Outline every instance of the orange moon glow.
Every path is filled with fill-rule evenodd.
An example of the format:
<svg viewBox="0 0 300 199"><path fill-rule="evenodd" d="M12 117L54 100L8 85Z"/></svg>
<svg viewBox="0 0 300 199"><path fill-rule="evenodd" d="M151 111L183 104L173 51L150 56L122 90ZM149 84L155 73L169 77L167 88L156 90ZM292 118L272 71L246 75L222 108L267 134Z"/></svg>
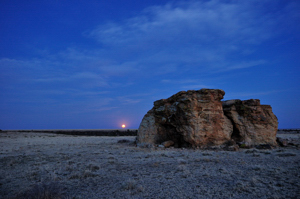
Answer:
<svg viewBox="0 0 300 199"><path fill-rule="evenodd" d="M122 128L125 128L127 126L124 124L123 123Z"/></svg>

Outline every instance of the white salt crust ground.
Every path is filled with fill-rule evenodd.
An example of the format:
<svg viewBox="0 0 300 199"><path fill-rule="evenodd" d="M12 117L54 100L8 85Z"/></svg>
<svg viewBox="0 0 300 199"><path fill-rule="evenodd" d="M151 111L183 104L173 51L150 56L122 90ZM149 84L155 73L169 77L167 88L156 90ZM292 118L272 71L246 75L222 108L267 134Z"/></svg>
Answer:
<svg viewBox="0 0 300 199"><path fill-rule="evenodd" d="M271 150L243 149L237 152L184 149L144 149L135 147L132 143L136 137L85 137L60 135L44 133L26 133L10 132L6 133L0 132L0 198L45 198L43 194L49 198L244 198L300 198L300 148L278 148ZM118 143L118 140L127 139L131 142ZM292 135L299 139L299 135ZM289 135L285 134L285 138Z"/></svg>

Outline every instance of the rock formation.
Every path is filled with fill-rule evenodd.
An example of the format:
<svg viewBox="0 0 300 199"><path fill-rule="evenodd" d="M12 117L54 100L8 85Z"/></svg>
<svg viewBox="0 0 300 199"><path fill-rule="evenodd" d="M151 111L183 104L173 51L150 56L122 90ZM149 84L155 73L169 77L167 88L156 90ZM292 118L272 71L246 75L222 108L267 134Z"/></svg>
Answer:
<svg viewBox="0 0 300 199"><path fill-rule="evenodd" d="M225 93L222 89L202 89L196 91L192 90L188 91L182 91L174 95L167 99L162 99L154 102L154 106L144 117L138 130L137 141L138 146L148 146L161 145L167 147L173 145L176 147L201 147L220 146L225 144L238 142L248 146L253 145L265 144L276 145L277 120L276 116L272 113L271 107L267 105L260 105L259 100L248 100L244 101L238 100L232 100L221 102ZM169 141L167 145L165 141Z"/></svg>
<svg viewBox="0 0 300 199"><path fill-rule="evenodd" d="M270 105L261 105L260 100L256 99L251 99L243 101L239 100L229 100L223 102L223 107L224 113L231 121L233 125L233 131L232 138L237 142L242 142L247 146L257 145L261 144L265 144L276 145L276 135L278 126L277 117L273 114L272 109Z"/></svg>

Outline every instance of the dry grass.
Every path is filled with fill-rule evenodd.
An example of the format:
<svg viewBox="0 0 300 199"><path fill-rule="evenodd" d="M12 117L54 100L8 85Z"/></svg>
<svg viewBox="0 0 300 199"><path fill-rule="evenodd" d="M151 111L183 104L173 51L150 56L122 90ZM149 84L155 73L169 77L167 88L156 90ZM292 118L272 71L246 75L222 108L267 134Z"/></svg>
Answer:
<svg viewBox="0 0 300 199"><path fill-rule="evenodd" d="M211 150L207 151L203 150L183 149L138 148L133 145L135 137L86 137L31 133L8 133L4 134L0 133L0 194L2 199L21 198L75 198L192 198L297 198L299 194L300 180L299 172L300 164L300 154L298 148L278 148L274 150L243 149L236 152Z"/></svg>
<svg viewBox="0 0 300 199"><path fill-rule="evenodd" d="M40 183L33 185L35 186L28 188L30 189L25 190L20 193L19 192L15 198L16 199L59 199L66 198L61 195L61 185L60 185L56 182L50 182L46 183L42 182L44 183Z"/></svg>

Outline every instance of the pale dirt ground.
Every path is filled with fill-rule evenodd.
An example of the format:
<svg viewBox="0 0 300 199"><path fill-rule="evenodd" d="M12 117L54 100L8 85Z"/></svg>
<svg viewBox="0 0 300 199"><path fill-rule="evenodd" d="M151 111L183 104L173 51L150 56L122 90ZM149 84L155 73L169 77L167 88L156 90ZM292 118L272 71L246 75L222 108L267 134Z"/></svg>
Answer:
<svg viewBox="0 0 300 199"><path fill-rule="evenodd" d="M298 147L278 148L271 150L243 149L237 152L187 149L145 149L135 147L133 143L136 137L116 137L70 136L45 133L26 133L10 132L6 133L0 132L0 198L48 198L86 198L300 198L300 151ZM299 139L299 134L280 134L281 137ZM131 142L119 143L117 142L124 139Z"/></svg>

